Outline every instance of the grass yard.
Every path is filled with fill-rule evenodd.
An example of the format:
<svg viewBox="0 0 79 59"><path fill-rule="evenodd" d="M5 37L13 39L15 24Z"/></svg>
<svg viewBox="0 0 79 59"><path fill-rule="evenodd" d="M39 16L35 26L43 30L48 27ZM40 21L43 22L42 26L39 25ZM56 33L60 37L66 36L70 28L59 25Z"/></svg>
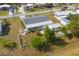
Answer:
<svg viewBox="0 0 79 59"><path fill-rule="evenodd" d="M11 40L17 43L18 42L17 38L18 40L17 33L18 35L18 31L21 27L22 30L23 28L20 23L20 19L17 17L18 18L14 18L6 19L9 24L5 30L4 28L5 33L2 37L1 35L0 38L2 38L7 40ZM0 55L13 55L11 54L12 52L13 51L9 51L11 50L5 48L1 46L0 49ZM4 51L5 51L5 52L4 53ZM11 53L10 53L10 52L11 52Z"/></svg>
<svg viewBox="0 0 79 59"><path fill-rule="evenodd" d="M78 49L79 51L79 43L78 39L74 38L75 39L70 40L67 38L63 37L63 40L59 41L59 43L57 43L52 46L51 45L51 49L45 52L44 51L40 52L30 46L28 46L25 48L15 50L18 52L14 54L17 55L31 55L32 56L37 55L41 56L39 55L44 56L68 56L75 55L79 55L78 53L79 53ZM29 42L30 43L32 35L33 36L37 34L35 33L28 33L30 34L26 35L26 38L22 37L24 38L23 41L25 44ZM20 51L20 52L19 53L19 51Z"/></svg>
<svg viewBox="0 0 79 59"><path fill-rule="evenodd" d="M37 14L33 16L45 15L43 16L49 16L47 17L55 23L60 23L60 21L54 17L53 12L50 12L42 14Z"/></svg>
<svg viewBox="0 0 79 59"><path fill-rule="evenodd" d="M33 12L41 11L50 10L50 8L33 8L30 12L29 10L25 10L26 13Z"/></svg>
<svg viewBox="0 0 79 59"><path fill-rule="evenodd" d="M7 30L5 29L6 32L8 30L8 33L5 35L1 37L14 40L17 40L17 36L18 32L19 29L23 29L23 28L20 24L20 20L17 16L17 18L14 18L6 19L9 24L8 28Z"/></svg>
<svg viewBox="0 0 79 59"><path fill-rule="evenodd" d="M0 11L0 16L4 16L8 15L8 11Z"/></svg>
<svg viewBox="0 0 79 59"><path fill-rule="evenodd" d="M78 39L75 38L71 40L69 40L68 38L65 38L63 37L63 39L64 41L63 41L65 43L66 42L67 44L62 44L61 46L60 44L55 44L55 45L51 46L51 49L49 51L46 51L46 52L40 52L30 46L25 46L26 44L29 44L31 40L31 39L34 35L37 35L36 32L31 32L31 33L29 33L28 35L25 36L22 36L22 40L24 45L24 48L13 50L12 51L8 50L2 47L0 47L0 50L1 52L0 55L1 55L2 52L2 56L3 54L5 55L24 55L24 56L28 56L28 55L34 56L35 54L36 56L39 55L39 56L42 55L42 56L45 55L45 56L47 55L47 56L52 56L53 55L54 56L55 55L55 56L63 56L64 55L64 56L69 56L70 55L71 56L71 55L79 55L78 53L79 53L78 49L79 50L79 42ZM3 53L4 51L3 50L5 50L5 54ZM14 37L16 37L16 35ZM17 41L17 39L15 41ZM13 37L12 37L13 38ZM8 39L8 38L7 38ZM14 39L13 40L14 40ZM61 43L61 42L60 42ZM3 49L2 48L3 48ZM2 50L1 49L2 49ZM8 53L9 52L9 53Z"/></svg>
<svg viewBox="0 0 79 59"><path fill-rule="evenodd" d="M60 21L54 17L53 13L47 13L46 16L48 16L50 20L51 20L55 23L59 23Z"/></svg>
<svg viewBox="0 0 79 59"><path fill-rule="evenodd" d="M50 8L34 8L35 11L41 11L50 10Z"/></svg>
<svg viewBox="0 0 79 59"><path fill-rule="evenodd" d="M24 36L22 36L23 48L19 49L19 48L12 50L8 50L10 49L4 48L4 47L0 45L0 55L13 55L17 56L15 55L19 56L17 55L22 56L38 56L36 55L41 56L73 56L71 55L75 56L79 56L79 39L75 38L74 38L70 40L68 38L64 37L62 37L62 39L54 43L50 48L50 50L46 51L41 51L41 52L36 50L35 48L32 48L30 42L32 37L37 35L36 32L32 32L28 34L27 34ZM6 39L7 40L11 40L17 43L18 45L18 39L17 41L18 38L17 33L18 35L18 30L21 29L23 30L24 29L23 25L24 26L20 19L21 18L15 17L17 18L13 18L7 19L7 20L9 24L8 28L4 30L7 31L8 29L8 31L4 36L0 36L0 38ZM48 14L41 14L43 15L47 15L51 20L55 22L60 22L55 18L54 17L51 13L46 13Z"/></svg>

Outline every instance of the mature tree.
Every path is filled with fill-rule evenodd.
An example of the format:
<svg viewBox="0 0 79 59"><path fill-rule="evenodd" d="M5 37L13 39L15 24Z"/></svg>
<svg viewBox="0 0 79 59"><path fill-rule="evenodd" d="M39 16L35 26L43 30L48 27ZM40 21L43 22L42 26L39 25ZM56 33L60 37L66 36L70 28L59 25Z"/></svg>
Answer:
<svg viewBox="0 0 79 59"><path fill-rule="evenodd" d="M65 26L61 28L61 30L64 34L66 37L68 33L67 31L67 28Z"/></svg>
<svg viewBox="0 0 79 59"><path fill-rule="evenodd" d="M70 19L71 21L68 25L68 29L72 32L74 36L79 37L79 15L75 14L77 15L71 15Z"/></svg>
<svg viewBox="0 0 79 59"><path fill-rule="evenodd" d="M66 26L65 26L61 28L61 30L64 34L64 35L70 39L74 38L73 37L72 32L69 31L71 30L68 30Z"/></svg>
<svg viewBox="0 0 79 59"><path fill-rule="evenodd" d="M49 27L48 29L48 25L45 30L44 35L46 39L46 40L48 43L52 43L55 39L56 35L55 37L55 33L53 29L52 31Z"/></svg>
<svg viewBox="0 0 79 59"><path fill-rule="evenodd" d="M32 47L36 48L36 49L40 50L46 46L45 40L41 37L39 36L33 36L31 42Z"/></svg>
<svg viewBox="0 0 79 59"><path fill-rule="evenodd" d="M46 7L51 8L53 7L53 3L46 3Z"/></svg>

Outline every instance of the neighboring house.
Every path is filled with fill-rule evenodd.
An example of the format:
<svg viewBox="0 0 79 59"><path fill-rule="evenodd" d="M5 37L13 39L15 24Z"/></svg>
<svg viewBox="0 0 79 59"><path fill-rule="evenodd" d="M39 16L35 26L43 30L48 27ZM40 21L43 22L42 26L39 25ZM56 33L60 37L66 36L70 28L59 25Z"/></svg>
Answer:
<svg viewBox="0 0 79 59"><path fill-rule="evenodd" d="M60 20L61 24L66 25L70 22L69 17L67 17L71 14L78 14L78 13L71 11L64 11L60 12L57 12L55 13L55 17Z"/></svg>
<svg viewBox="0 0 79 59"><path fill-rule="evenodd" d="M14 7L10 5L6 4L2 5L0 5L0 10L5 10L9 11L10 9L14 9Z"/></svg>
<svg viewBox="0 0 79 59"><path fill-rule="evenodd" d="M0 5L0 11L9 11L8 15L13 16L11 15L15 15L14 14L15 7L7 4L3 4L5 5Z"/></svg>
<svg viewBox="0 0 79 59"><path fill-rule="evenodd" d="M25 9L30 10L30 11L33 10L34 6L34 4L28 3L29 4L25 5Z"/></svg>
<svg viewBox="0 0 79 59"><path fill-rule="evenodd" d="M78 14L79 12L79 8L75 8L75 10Z"/></svg>
<svg viewBox="0 0 79 59"><path fill-rule="evenodd" d="M30 9L34 8L34 4L32 3L21 3L20 6L21 7L25 10L27 9L31 10Z"/></svg>
<svg viewBox="0 0 79 59"><path fill-rule="evenodd" d="M27 8L34 8L34 4L28 3L28 4L24 6Z"/></svg>
<svg viewBox="0 0 79 59"><path fill-rule="evenodd" d="M46 3L35 3L35 6L40 8L44 8L46 5Z"/></svg>

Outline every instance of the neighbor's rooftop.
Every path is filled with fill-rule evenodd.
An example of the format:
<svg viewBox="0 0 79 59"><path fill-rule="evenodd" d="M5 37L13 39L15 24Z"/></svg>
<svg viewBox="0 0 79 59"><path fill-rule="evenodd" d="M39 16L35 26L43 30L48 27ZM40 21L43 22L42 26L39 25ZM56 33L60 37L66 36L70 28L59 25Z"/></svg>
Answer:
<svg viewBox="0 0 79 59"><path fill-rule="evenodd" d="M79 14L77 12L71 11L62 11L60 12L56 12L55 15L60 16L66 16L70 14Z"/></svg>

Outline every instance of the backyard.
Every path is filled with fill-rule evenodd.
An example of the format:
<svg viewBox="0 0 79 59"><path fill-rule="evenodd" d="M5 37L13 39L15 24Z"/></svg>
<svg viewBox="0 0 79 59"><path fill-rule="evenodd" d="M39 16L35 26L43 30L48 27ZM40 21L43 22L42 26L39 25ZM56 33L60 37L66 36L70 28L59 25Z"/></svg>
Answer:
<svg viewBox="0 0 79 59"><path fill-rule="evenodd" d="M75 39L69 40L69 39L64 37L62 40L58 41L59 43L54 44L56 45L51 46L50 50L46 51L43 51L41 52L35 49L28 45L26 47L26 44L29 44L31 39L32 36L33 38L33 36L38 34L34 33L32 33L28 34L25 38L25 36L22 37L24 38L22 39L24 47L19 49L18 48L14 50L8 50L4 48L2 50L1 46L0 49L1 53L0 54L3 55L20 55L29 56L27 55L31 56L29 55L33 56L37 55L35 56L39 55L44 56L45 55L46 56L47 55L52 56L56 55L54 56L60 56L58 55L64 56L75 55L79 55L79 50L78 52L79 48L79 43L78 39L74 38ZM4 51L5 49L5 53L3 53ZM16 39L16 41L17 41L17 40Z"/></svg>

